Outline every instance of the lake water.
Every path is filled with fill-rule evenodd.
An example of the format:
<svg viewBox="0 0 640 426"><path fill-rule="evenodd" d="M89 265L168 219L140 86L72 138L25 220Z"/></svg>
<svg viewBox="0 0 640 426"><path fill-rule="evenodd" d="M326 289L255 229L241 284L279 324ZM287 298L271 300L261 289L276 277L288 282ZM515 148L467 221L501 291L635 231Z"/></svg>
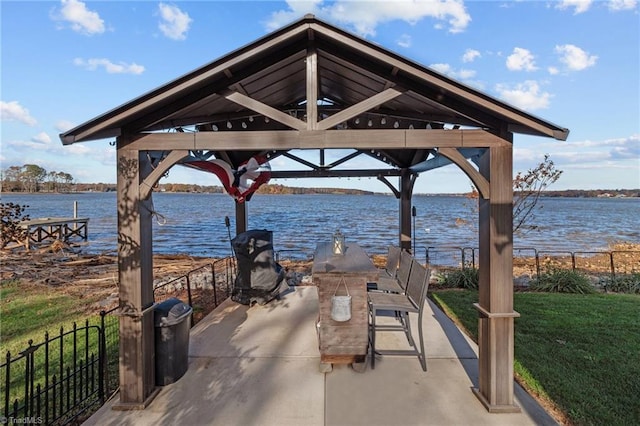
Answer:
<svg viewBox="0 0 640 426"><path fill-rule="evenodd" d="M264 195L256 194L248 204L248 229L271 229L274 237L274 250L293 250L288 256L295 258L304 258L312 254L317 242L330 240L334 231L339 228L348 239L360 243L370 254L385 253L388 244L397 244L398 224L398 200L389 195ZM611 242L640 242L640 198L540 198L540 209L531 223L539 226L539 230L514 236L514 247L533 247L545 251L584 251L605 250ZM232 198L223 194L153 193L154 210L165 220L154 221L154 253L170 254L183 253L195 256L222 257L230 254L229 232L225 224L225 215L231 219L231 237L235 236L235 210ZM83 246L83 252L116 254L117 248L116 193L75 193L69 194L2 194L2 203L12 202L29 206L25 213L33 219L44 217L72 217L74 201L78 202L78 217L89 217L89 243ZM415 195L413 201L417 214L414 220L416 247L442 246L477 247L477 214L472 202L463 197Z"/></svg>

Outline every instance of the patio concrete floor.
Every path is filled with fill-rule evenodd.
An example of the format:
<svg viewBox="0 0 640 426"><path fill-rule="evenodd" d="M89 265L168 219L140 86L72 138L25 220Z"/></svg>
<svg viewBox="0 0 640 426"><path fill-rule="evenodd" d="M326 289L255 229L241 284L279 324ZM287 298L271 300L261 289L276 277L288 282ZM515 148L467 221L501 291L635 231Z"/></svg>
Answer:
<svg viewBox="0 0 640 426"><path fill-rule="evenodd" d="M381 357L373 370L368 365L364 372L357 372L347 365L336 365L330 373L321 373L316 327L318 312L318 299L316 287L291 287L277 299L263 306L255 305L250 307L227 300L191 329L188 369L184 376L172 384L163 387L146 409L135 411L118 411L111 408L119 400L117 395L86 421L84 425L275 425L387 426L396 425L551 425L557 424L535 401L514 382L516 402L521 409L520 413L490 414L472 392L478 381L477 347L432 303L428 302L424 319L428 372L423 372L416 357ZM379 347L402 346L407 340L399 332L392 336L378 337Z"/></svg>

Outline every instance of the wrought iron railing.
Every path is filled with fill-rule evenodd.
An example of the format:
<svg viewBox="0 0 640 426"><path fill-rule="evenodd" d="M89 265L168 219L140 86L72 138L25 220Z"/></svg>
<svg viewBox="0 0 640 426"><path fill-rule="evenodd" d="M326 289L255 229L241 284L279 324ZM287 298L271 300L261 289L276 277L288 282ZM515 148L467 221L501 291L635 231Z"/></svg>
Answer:
<svg viewBox="0 0 640 426"><path fill-rule="evenodd" d="M118 306L108 311L101 311L98 319L87 319L82 327L74 323L71 329L66 331L63 327L53 336L45 332L43 342L36 344L30 339L26 348L15 353L7 351L3 362L0 366L0 403L2 407L0 414L0 424L35 424L58 425L71 424L80 422L98 408L117 391L119 379L119 335ZM153 292L163 289L166 293L179 290L183 285L187 291L189 303L193 303L192 289L213 289L215 306L222 302L218 295L229 296L236 273L235 259L229 257L221 259L157 286Z"/></svg>
<svg viewBox="0 0 640 426"><path fill-rule="evenodd" d="M532 276L539 277L544 267L553 266L561 268L570 268L574 271L578 270L592 274L609 276L613 279L619 274L636 273L640 271L640 264L634 265L624 261L623 256L637 256L640 252L632 250L595 251L547 250L541 250L531 247L513 247L514 263L526 263L531 265L535 268L532 272ZM431 246L427 247L419 247L418 250L424 250L426 264L447 268L462 268L469 267L476 268L479 248L470 247L445 246Z"/></svg>
<svg viewBox="0 0 640 426"><path fill-rule="evenodd" d="M186 291L187 298L187 302L190 306L194 306L194 298L193 291L198 289L204 291L211 290L214 298L214 307L221 303L218 297L224 295L224 298L230 296L236 273L236 265L235 258L231 257L226 257L192 270L185 274L154 286L154 301L158 301L166 297L180 291Z"/></svg>
<svg viewBox="0 0 640 426"><path fill-rule="evenodd" d="M110 360L113 356L113 342L105 337L113 335L106 313L103 310L98 324L91 324L97 320L86 320L82 327L74 323L71 329L66 331L62 326L54 336L45 331L43 343L34 344L33 340L29 340L27 347L13 355L10 351L6 351L5 360L0 366L2 398L2 423L29 423L53 425L71 423L93 408L102 404L113 390L113 386L105 379L109 373L107 368ZM117 339L115 358L117 363Z"/></svg>

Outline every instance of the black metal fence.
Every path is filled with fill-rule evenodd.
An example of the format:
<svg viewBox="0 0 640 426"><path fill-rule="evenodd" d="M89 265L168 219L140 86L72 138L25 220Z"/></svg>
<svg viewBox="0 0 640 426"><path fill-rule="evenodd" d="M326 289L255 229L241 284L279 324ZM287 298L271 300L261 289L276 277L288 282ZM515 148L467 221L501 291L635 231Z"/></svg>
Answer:
<svg viewBox="0 0 640 426"><path fill-rule="evenodd" d="M217 306L225 299L230 296L233 284L237 271L235 258L231 257L227 257L218 260L208 265L203 266L190 271L186 274L169 280L165 282L160 282L154 286L154 301L157 302L162 300L177 293L186 292L187 303L191 306L197 308L199 304L205 303L202 292L210 291L207 295L212 297L213 306ZM193 292L198 290L200 294L197 295Z"/></svg>
<svg viewBox="0 0 640 426"><path fill-rule="evenodd" d="M631 257L635 258L639 255L640 251L626 250L598 251L563 251L541 250L531 247L514 247L513 252L514 267L520 267L519 273L531 279L537 278L549 268L570 269L583 272L588 275L596 277L604 277L615 279L616 275L636 273L640 272L640 262L629 262L627 258ZM418 247L415 251L423 251L425 255L426 264L445 269L452 268L476 267L479 249L474 247L440 246L432 246L428 247Z"/></svg>
<svg viewBox="0 0 640 426"><path fill-rule="evenodd" d="M46 332L42 343L35 344L30 339L26 348L14 354L7 350L4 361L0 366L0 401L2 408L0 424L34 424L61 425L79 423L98 408L117 391L119 380L119 334L118 307L101 312L98 318L87 319L82 327L74 323L69 331L61 327L55 335ZM216 306L229 295L236 275L235 258L224 258L154 287L154 297L167 297L175 292L186 291L190 306L198 303L197 296L204 290L212 295L212 307Z"/></svg>
<svg viewBox="0 0 640 426"><path fill-rule="evenodd" d="M55 335L45 332L44 342L36 344L30 339L26 348L14 355L7 350L4 361L0 366L0 388L2 396L2 423L41 424L51 425L72 423L94 408L100 406L115 390L110 366L115 363L117 372L118 353L117 322L108 317L111 312L103 311L98 319L87 319L82 327L74 323L69 331L61 327Z"/></svg>

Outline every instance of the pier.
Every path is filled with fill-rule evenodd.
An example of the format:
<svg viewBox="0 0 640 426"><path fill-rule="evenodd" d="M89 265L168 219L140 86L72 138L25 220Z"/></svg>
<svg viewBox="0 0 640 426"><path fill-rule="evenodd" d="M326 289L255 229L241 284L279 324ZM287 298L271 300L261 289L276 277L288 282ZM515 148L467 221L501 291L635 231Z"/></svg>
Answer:
<svg viewBox="0 0 640 426"><path fill-rule="evenodd" d="M41 243L47 240L58 240L67 241L74 236L87 240L88 236L88 224L89 218L65 217L57 218L41 218L23 221L19 225L26 230L25 247L28 251L32 243Z"/></svg>

